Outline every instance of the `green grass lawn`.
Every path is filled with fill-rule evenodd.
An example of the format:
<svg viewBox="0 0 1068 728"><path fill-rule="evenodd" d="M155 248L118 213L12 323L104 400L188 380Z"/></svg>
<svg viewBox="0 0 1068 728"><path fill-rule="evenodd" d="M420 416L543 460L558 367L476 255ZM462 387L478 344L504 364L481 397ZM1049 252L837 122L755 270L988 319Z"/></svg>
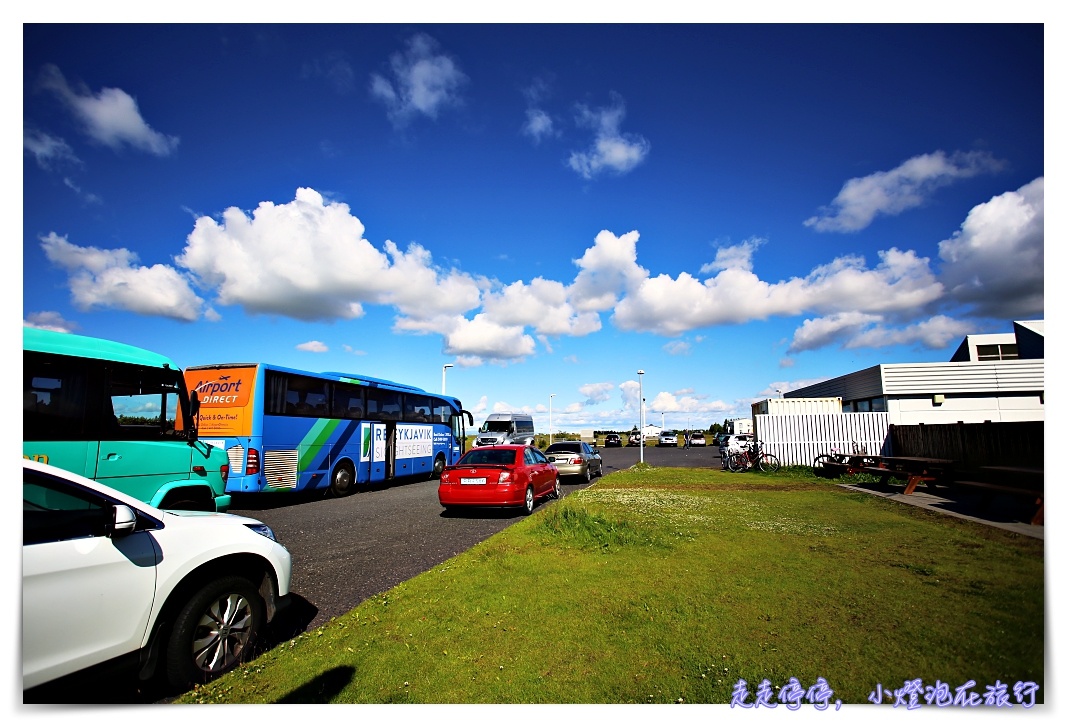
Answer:
<svg viewBox="0 0 1068 728"><path fill-rule="evenodd" d="M1042 541L839 488L800 468L770 476L691 469L637 467L604 477L596 485L540 507L536 513L453 559L357 606L352 612L278 647L219 680L188 693L177 702L212 703L332 702L345 703L728 703L739 680L746 680L750 703L759 683L767 679L774 703L792 677L806 690L822 677L833 692L830 702L865 703L877 685L890 692L918 678L926 688L939 681L952 690L972 679L980 695L997 680L1006 685L1010 703L1017 680L1044 685L1044 574Z"/></svg>

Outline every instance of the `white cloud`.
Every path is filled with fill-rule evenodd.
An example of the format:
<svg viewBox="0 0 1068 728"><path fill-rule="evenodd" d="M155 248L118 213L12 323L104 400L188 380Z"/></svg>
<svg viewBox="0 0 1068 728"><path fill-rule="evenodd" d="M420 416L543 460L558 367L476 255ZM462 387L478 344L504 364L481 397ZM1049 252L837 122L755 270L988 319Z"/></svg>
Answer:
<svg viewBox="0 0 1068 728"><path fill-rule="evenodd" d="M67 271L72 300L75 306L84 311L96 308L112 308L126 310L145 315L157 315L185 321L194 321L202 314L203 300L195 294L187 279L172 267L158 264L149 267L137 265L137 255L126 249L103 250L93 247L80 247L70 243L67 239L53 232L40 238L45 255L51 262Z"/></svg>
<svg viewBox="0 0 1068 728"><path fill-rule="evenodd" d="M705 397L700 397L687 394L672 393L661 391L647 404L647 418L651 419L658 414L671 415L677 419L679 415L714 415L729 412L735 407L720 400L706 401Z"/></svg>
<svg viewBox="0 0 1068 728"><path fill-rule="evenodd" d="M101 204L101 199L97 195L84 191L68 177L63 177L63 184L73 191L79 197L86 203L95 204Z"/></svg>
<svg viewBox="0 0 1068 728"><path fill-rule="evenodd" d="M41 131L24 129L23 136L23 149L31 154L40 168L50 170L60 165L82 166L82 162L74 153L72 149L66 141Z"/></svg>
<svg viewBox="0 0 1068 728"><path fill-rule="evenodd" d="M815 319L806 319L795 332L788 351L794 353L823 348L832 344L844 337L851 337L881 320L879 316L857 312L846 312Z"/></svg>
<svg viewBox="0 0 1068 728"><path fill-rule="evenodd" d="M863 259L855 256L842 257L813 270L808 276L772 284L761 280L750 270L730 268L702 281L685 272L674 279L664 274L645 280L616 306L613 322L622 329L648 331L671 336L696 328L768 318L772 316L795 316L807 311L834 313L845 311L872 313L911 310L931 303L941 296L942 288L929 268L928 259L918 257L913 251L879 251L880 263L876 268L867 268Z"/></svg>
<svg viewBox="0 0 1068 728"><path fill-rule="evenodd" d="M790 353L813 350L839 343L843 349L876 348L904 345L920 345L931 350L944 348L975 331L975 325L969 322L956 320L944 315L937 315L914 324L898 327L884 325L882 317L851 312L836 314L825 318L806 320L796 331L789 348Z"/></svg>
<svg viewBox="0 0 1068 728"><path fill-rule="evenodd" d="M573 262L581 269L568 290L571 302L578 311L607 311L616 305L620 295L636 290L649 275L649 271L637 264L637 242L640 234L635 230L618 237L608 230L602 230L595 238L594 245L584 251L583 256Z"/></svg>
<svg viewBox="0 0 1068 728"><path fill-rule="evenodd" d="M317 340L314 340L296 345L297 350L316 353L323 353L329 351L329 348L322 342Z"/></svg>
<svg viewBox="0 0 1068 728"><path fill-rule="evenodd" d="M939 253L943 262L942 278L950 297L961 303L971 305L978 315L1007 319L1020 319L1042 314L1044 308L1044 177L1039 177L1015 191L1007 192L973 208L959 230L949 239L939 243Z"/></svg>
<svg viewBox="0 0 1068 728"><path fill-rule="evenodd" d="M59 312L53 311L42 311L38 312L32 312L26 316L23 322L24 326L63 333L72 333L78 328L77 324L66 320Z"/></svg>
<svg viewBox="0 0 1068 728"><path fill-rule="evenodd" d="M639 399L640 383L636 380L630 380L620 383L619 388L624 410L629 412L632 411L636 413L639 408Z"/></svg>
<svg viewBox="0 0 1068 728"><path fill-rule="evenodd" d="M510 360L521 359L534 353L535 343L532 337L523 333L523 328L519 326L502 326L493 322L483 314L478 314L469 320L462 317L457 317L452 328L444 333L445 337L444 353L448 355L475 355L491 360Z"/></svg>
<svg viewBox="0 0 1068 728"><path fill-rule="evenodd" d="M414 243L405 252L387 240L383 253L364 238L364 226L342 202L326 202L317 191L301 187L292 202L279 205L263 201L250 216L234 206L226 210L218 221L208 217L198 218L184 250L175 261L188 269L205 285L214 289L221 305L240 305L251 313L280 314L304 321L358 318L363 315L363 303L392 304L405 316L416 319L458 313L477 306L480 296L479 285L467 275L434 269L429 252Z"/></svg>
<svg viewBox="0 0 1068 728"><path fill-rule="evenodd" d="M363 356L367 355L367 352L363 350L357 349L349 345L343 345L342 347L345 352L352 354L356 356Z"/></svg>
<svg viewBox="0 0 1068 728"><path fill-rule="evenodd" d="M1001 170L1005 164L984 151L958 152L948 156L942 150L913 157L892 170L877 172L862 178L854 178L847 181L830 206L817 215L804 221L804 225L821 232L853 232L866 228L877 215L895 215L925 203L932 192L956 180Z"/></svg>
<svg viewBox="0 0 1068 728"><path fill-rule="evenodd" d="M620 126L626 111L622 100L616 97L614 106L594 109L579 104L576 122L580 125L594 130L594 139L589 149L583 152L572 152L567 164L586 179L591 179L606 170L619 174L629 172L646 158L651 148L649 142L639 135L620 133Z"/></svg>
<svg viewBox="0 0 1068 728"><path fill-rule="evenodd" d="M513 362L535 354L537 340L552 354L554 336L585 336L601 329L600 311L611 311L616 328L676 337L694 329L780 317L808 316L795 333L788 351L801 352L832 345L878 347L891 343L936 346L961 334L964 323L938 315L907 327L906 323L935 313L938 305L966 304L989 316L1002 310L1015 319L1043 309L1043 179L974 207L956 235L940 244L944 279L936 277L927 258L895 248L879 252L874 267L858 256L844 255L793 279L768 282L758 276L754 259L764 240L754 237L739 245L720 247L714 262L701 270L717 272L712 277L653 275L637 261L637 230L620 236L603 229L575 263L577 272L570 284L541 277L506 284L436 265L429 250L416 242L403 249L388 239L380 249L364 238L365 228L344 203L326 201L316 190L301 188L288 203L263 202L250 213L231 206L215 219L200 215L173 266L141 266L131 251L82 248L53 233L41 239L48 259L68 272L73 302L84 310L98 305L185 320L221 318L215 307L240 306L251 314L277 315L304 321L352 320L363 315L365 304L393 307L395 332L443 337L443 351L463 366ZM696 337L663 345L670 354L686 354ZM196 285L211 292L211 307L193 291Z"/></svg>
<svg viewBox="0 0 1068 728"><path fill-rule="evenodd" d="M491 320L504 326L532 326L538 334L561 335L584 336L601 328L600 318L595 312L577 313L568 301L568 290L562 283L537 277L529 283L517 282L507 285L498 292L486 293L483 302L483 311Z"/></svg>
<svg viewBox="0 0 1068 728"><path fill-rule="evenodd" d="M666 353L673 356L688 355L691 353L691 344L681 340L677 340L666 343L662 348Z"/></svg>
<svg viewBox="0 0 1068 728"><path fill-rule="evenodd" d="M86 88L72 89L56 65L46 65L42 70L40 81L41 87L55 94L68 108L82 124L85 132L90 138L115 150L128 147L159 156L168 156L178 147L179 138L165 135L152 129L142 117L135 99L121 89L105 88L95 95Z"/></svg>
<svg viewBox="0 0 1068 728"><path fill-rule="evenodd" d="M609 382L596 383L586 384L579 387L579 392L586 397L584 405L593 405L610 400L611 394L615 389L615 385Z"/></svg>
<svg viewBox="0 0 1068 728"><path fill-rule="evenodd" d="M858 333L844 343L845 349L868 348L883 348L889 346L918 344L929 349L941 349L960 341L967 335L976 331L975 324L965 321L959 321L943 315L938 315L929 319L896 329L882 326L876 326Z"/></svg>
<svg viewBox="0 0 1068 728"><path fill-rule="evenodd" d="M390 59L392 81L379 74L371 74L371 94L386 104L388 116L396 127L403 127L415 116L420 115L435 119L441 109L462 103L458 92L468 79L451 58L437 53L438 43L426 34L417 34L409 40L407 51L393 54Z"/></svg>
<svg viewBox="0 0 1068 728"><path fill-rule="evenodd" d="M355 72L345 53L338 51L332 51L322 57L305 62L302 69L302 75L306 78L324 77L339 95L345 95L353 91L355 87Z"/></svg>
<svg viewBox="0 0 1068 728"><path fill-rule="evenodd" d="M531 108L526 110L526 120L522 128L522 133L532 139L536 144L547 138L554 136L555 132L552 119L546 111L539 109Z"/></svg>
<svg viewBox="0 0 1068 728"><path fill-rule="evenodd" d="M764 238L755 237L747 240L738 245L721 247L717 249L716 257L713 262L702 266L700 270L701 273L709 273L729 269L751 271L753 267L753 255L759 247L767 242Z"/></svg>

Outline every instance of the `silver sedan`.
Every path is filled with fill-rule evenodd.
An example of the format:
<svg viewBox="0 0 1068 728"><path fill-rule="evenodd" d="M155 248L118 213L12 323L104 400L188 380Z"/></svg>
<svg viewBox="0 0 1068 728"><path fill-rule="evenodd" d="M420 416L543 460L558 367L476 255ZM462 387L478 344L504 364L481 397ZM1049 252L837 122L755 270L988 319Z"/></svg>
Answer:
<svg viewBox="0 0 1068 728"><path fill-rule="evenodd" d="M557 468L561 477L572 477L588 483L592 478L603 474L602 459L598 449L582 441L560 441L552 444L543 452L546 456Z"/></svg>

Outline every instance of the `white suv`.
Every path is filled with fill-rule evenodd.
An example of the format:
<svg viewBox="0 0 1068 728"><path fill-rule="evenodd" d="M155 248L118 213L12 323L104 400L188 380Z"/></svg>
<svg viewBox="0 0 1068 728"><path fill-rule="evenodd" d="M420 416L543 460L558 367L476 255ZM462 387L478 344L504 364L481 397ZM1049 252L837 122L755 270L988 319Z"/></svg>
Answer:
<svg viewBox="0 0 1068 728"><path fill-rule="evenodd" d="M721 441L719 452L721 458L724 465L729 455L736 452L740 452L749 447L755 437L752 433L730 435Z"/></svg>
<svg viewBox="0 0 1068 728"><path fill-rule="evenodd" d="M22 577L22 666L24 691L89 668L130 666L144 679L159 671L175 689L184 690L222 674L251 656L258 635L288 599L292 559L266 524L237 515L187 511L162 511L101 484L45 464L24 459Z"/></svg>

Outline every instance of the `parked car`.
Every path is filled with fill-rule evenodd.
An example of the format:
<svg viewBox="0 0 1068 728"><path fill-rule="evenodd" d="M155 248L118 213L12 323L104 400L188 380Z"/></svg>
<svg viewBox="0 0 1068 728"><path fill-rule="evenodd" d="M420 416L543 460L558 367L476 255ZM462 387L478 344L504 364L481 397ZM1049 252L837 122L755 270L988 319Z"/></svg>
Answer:
<svg viewBox="0 0 1068 728"><path fill-rule="evenodd" d="M162 675L173 688L183 691L215 678L251 657L263 628L288 601L292 558L265 523L237 515L192 511L164 511L77 474L31 460L24 460L22 575L22 689L30 690L77 673L76 680L102 668L130 668L131 677Z"/></svg>
<svg viewBox="0 0 1068 728"><path fill-rule="evenodd" d="M636 447L642 445L642 437L640 433L636 432L632 432L629 436L627 445Z"/></svg>
<svg viewBox="0 0 1068 728"><path fill-rule="evenodd" d="M695 432L690 434L690 447L706 447L706 442L705 435L700 432Z"/></svg>
<svg viewBox="0 0 1068 728"><path fill-rule="evenodd" d="M673 431L663 431L660 435L658 441L658 446L665 446L678 447L678 435Z"/></svg>
<svg viewBox="0 0 1068 728"><path fill-rule="evenodd" d="M748 447L755 437L750 433L740 434L726 435L722 441L719 450L720 457L724 462L729 455L735 452L739 452Z"/></svg>
<svg viewBox="0 0 1068 728"><path fill-rule="evenodd" d="M536 501L544 497L560 498L560 485L558 467L550 462L546 455L534 447L526 445L498 445L472 448L455 464L447 467L442 471L438 491L439 502L446 510L456 507L520 507L528 514L532 513Z"/></svg>
<svg viewBox="0 0 1068 728"><path fill-rule="evenodd" d="M620 435L615 433L610 433L605 436L604 443L604 447L621 447L623 443Z"/></svg>
<svg viewBox="0 0 1068 728"><path fill-rule="evenodd" d="M562 477L572 477L589 484L593 477L603 475L603 464L601 456L597 449L582 441L559 441L551 445L545 450L545 454L557 467Z"/></svg>

